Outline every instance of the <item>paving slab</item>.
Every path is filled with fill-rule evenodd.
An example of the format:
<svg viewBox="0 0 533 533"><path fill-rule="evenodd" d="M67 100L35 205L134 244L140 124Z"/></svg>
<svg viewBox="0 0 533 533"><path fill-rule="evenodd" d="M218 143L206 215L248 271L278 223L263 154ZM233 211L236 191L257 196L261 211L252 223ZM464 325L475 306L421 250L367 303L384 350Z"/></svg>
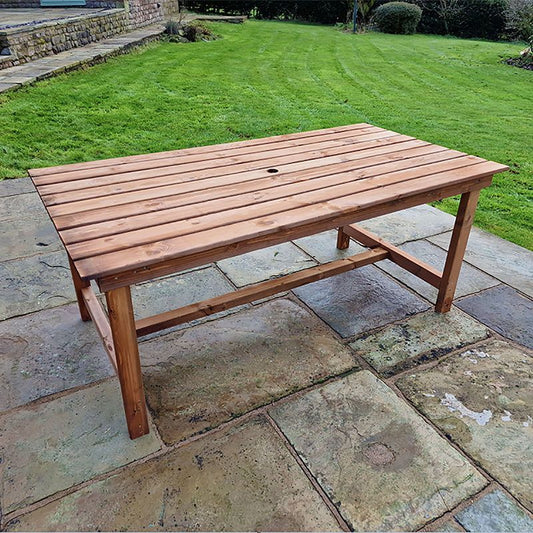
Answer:
<svg viewBox="0 0 533 533"><path fill-rule="evenodd" d="M6 197L0 197L0 222L6 222L12 220L25 219L28 225L31 225L34 217L38 216L47 215L46 211L37 193L32 193L28 194L21 194L9 195ZM10 179L2 182L7 181L19 181Z"/></svg>
<svg viewBox="0 0 533 533"><path fill-rule="evenodd" d="M416 240L451 230L455 222L455 217L428 205L421 205L415 207L378 217L357 223L362 227L376 234L387 241L397 245L407 241Z"/></svg>
<svg viewBox="0 0 533 533"><path fill-rule="evenodd" d="M0 262L0 320L76 301L66 254L62 251L55 252L2 262Z"/></svg>
<svg viewBox="0 0 533 533"><path fill-rule="evenodd" d="M502 335L523 345L533 349L533 301L522 295L513 289L504 285L501 285L457 301L456 305L463 310Z"/></svg>
<svg viewBox="0 0 533 533"><path fill-rule="evenodd" d="M2 251L1 260L5 261L59 250L63 249L55 228L47 215L38 215L28 218L26 214L21 213L19 217L12 219L5 220L0 223L0 242L2 242ZM7 201L17 197L8 197Z"/></svg>
<svg viewBox="0 0 533 533"><path fill-rule="evenodd" d="M490 276L467 264L463 263L460 274L455 295L455 299L499 284L498 280ZM379 263L379 267L430 301L435 303L438 293L437 289L431 286L419 278L408 272L389 260L386 260ZM407 243L399 247L402 249L437 269L443 271L446 258L446 252L437 246L432 244L425 240L421 240Z"/></svg>
<svg viewBox="0 0 533 533"><path fill-rule="evenodd" d="M470 235L465 255L466 261L496 278L528 295L533 297L533 252L478 228L473 228ZM430 241L446 249L448 248L451 232L432 237Z"/></svg>
<svg viewBox="0 0 533 533"><path fill-rule="evenodd" d="M115 374L92 323L80 321L77 304L71 304L0 322L0 410L5 410L22 405L48 395L93 382Z"/></svg>
<svg viewBox="0 0 533 533"><path fill-rule="evenodd" d="M135 314L138 319L150 316L233 291L235 289L219 270L213 267L202 269L164 278L137 285L131 288Z"/></svg>
<svg viewBox="0 0 533 533"><path fill-rule="evenodd" d="M275 432L262 417L208 439L204 438L152 460L131 467L105 480L97 482L19 518L9 524L7 529L15 531L162 531L338 531L339 527L332 515Z"/></svg>
<svg viewBox="0 0 533 533"><path fill-rule="evenodd" d="M373 266L368 266L303 286L294 290L295 294L310 307L326 322L343 337L347 337L403 319L411 315L428 309L429 305L377 269Z"/></svg>
<svg viewBox="0 0 533 533"><path fill-rule="evenodd" d="M479 500L456 515L456 520L468 531L481 531L485 533L502 532L522 532L533 531L533 519L524 511L510 498L500 490L496 490L484 496Z"/></svg>
<svg viewBox="0 0 533 533"><path fill-rule="evenodd" d="M317 264L312 258L308 256L291 243L284 243L278 245L259 250L217 262L219 267L230 279L236 286L240 287L266 280L270 278L275 277L311 267Z"/></svg>
<svg viewBox="0 0 533 533"><path fill-rule="evenodd" d="M432 524L426 527L421 531L436 532L462 532L465 530L452 518L444 522L440 522L438 525Z"/></svg>
<svg viewBox="0 0 533 533"><path fill-rule="evenodd" d="M274 300L266 303L214 321L166 335L142 344L141 359L147 397L154 419L165 442L172 443L207 429L295 391L358 366L348 349L335 340L330 331L313 315L289 300Z"/></svg>
<svg viewBox="0 0 533 533"><path fill-rule="evenodd" d="M29 177L25 178L9 179L5 179L0 182L0 197L12 196L36 191Z"/></svg>
<svg viewBox="0 0 533 533"><path fill-rule="evenodd" d="M443 314L431 310L411 317L401 323L388 326L378 332L365 335L350 344L353 349L383 375L390 376L413 365L428 362L452 351L486 338L489 334L488 329L482 324L453 307L450 312Z"/></svg>
<svg viewBox="0 0 533 533"><path fill-rule="evenodd" d="M402 377L397 384L410 401L477 462L501 483L529 509L533 509L533 484L531 473L533 466L533 421L531 409L533 402L532 356L503 341L490 340L472 349L452 356L430 369Z"/></svg>
<svg viewBox="0 0 533 533"><path fill-rule="evenodd" d="M133 441L129 437L125 422L118 379L111 379L101 383L47 402L8 412L0 417L0 437L2 457L2 511L6 513L30 504L55 493L157 451L160 446L154 432Z"/></svg>
<svg viewBox="0 0 533 533"><path fill-rule="evenodd" d="M326 263L340 259L365 251L365 248L351 240L349 248L345 250L340 250L336 248L337 235L337 231L333 230L306 237L293 241L300 248L320 263Z"/></svg>
<svg viewBox="0 0 533 533"><path fill-rule="evenodd" d="M344 517L355 531L413 531L445 513L466 498L480 490L488 482L458 452L388 387L368 371L360 371L270 410L271 415Z"/></svg>

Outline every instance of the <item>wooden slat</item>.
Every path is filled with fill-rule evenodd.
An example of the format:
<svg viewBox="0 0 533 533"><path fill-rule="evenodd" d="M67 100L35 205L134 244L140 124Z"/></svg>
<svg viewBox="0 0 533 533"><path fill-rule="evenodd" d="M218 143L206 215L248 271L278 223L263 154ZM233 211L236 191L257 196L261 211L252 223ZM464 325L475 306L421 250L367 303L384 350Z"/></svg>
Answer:
<svg viewBox="0 0 533 533"><path fill-rule="evenodd" d="M294 227L308 225L314 222L326 223L345 215L356 216L357 212L384 202L398 201L404 198L425 192L433 192L439 197L440 187L461 183L465 184L477 178L491 176L498 165L488 162L466 168L409 181L407 186L403 183L346 196L318 204L299 208L279 214L262 217L179 237L76 261L76 265L81 276L86 277L109 275L123 270L142 267L162 261L201 252L214 247L230 245L243 240L248 240L285 231Z"/></svg>
<svg viewBox="0 0 533 533"><path fill-rule="evenodd" d="M333 133L355 130L365 128L370 126L370 124L362 123L357 124L337 127L327 129L315 130L248 140L197 147L154 153L149 153L145 154L78 163L33 169L28 171L36 185L41 184L60 182L63 174L73 171L113 166L135 162L160 159L174 155L188 155L196 153L208 153L219 150L229 150L246 146L260 146L266 144L280 142L287 140L302 139Z"/></svg>
<svg viewBox="0 0 533 533"><path fill-rule="evenodd" d="M138 215L133 215L115 220L111 224L107 221L60 231L61 239L66 245L126 232L182 220L192 217L209 214L286 197L301 192L302 185L308 192L329 186L355 182L366 178L408 169L413 173L413 177L456 168L481 161L471 156L464 156L452 151L433 152L429 154L416 156L422 150L416 149L411 152L412 158L372 166L357 170L360 165L352 164L353 170L324 176L319 173L303 173L298 176L301 180L280 180L252 181L241 185L237 190L229 186L215 199L209 199L213 193L202 191L180 196L182 206L158 211L155 217L151 212ZM271 185L267 189L264 185Z"/></svg>
<svg viewBox="0 0 533 533"><path fill-rule="evenodd" d="M162 261L157 261L138 268L122 269L111 274L95 276L101 291L105 291L113 288L145 281L209 263L278 244L367 219L379 216L462 193L481 189L490 185L492 179L491 175L465 182L461 181L450 185L442 185L429 190L413 194L404 198L381 202L366 208L325 220L321 220L303 225L286 228L278 227L275 233L268 233L252 239L240 240L228 245L216 246L200 252Z"/></svg>
<svg viewBox="0 0 533 533"><path fill-rule="evenodd" d="M290 141L282 143L273 143L264 147L259 151L244 147L237 150L213 152L209 154L209 159L203 154L197 154L156 160L156 162L145 162L141 169L137 163L132 170L128 170L128 166L123 165L116 167L99 167L100 175L83 177L78 171L75 175L77 179L45 185L39 185L40 195L55 194L84 189L106 187L123 183L131 184L136 181L149 183L155 181L162 176L167 176L188 171L216 168L242 162L258 161L276 157L337 147L347 144L355 144L377 139L390 137L399 135L379 128L369 127L356 132L350 131L339 134L326 135L311 139L314 142ZM147 173L139 174L141 170L150 170L147 178L142 177ZM134 185L139 186L143 183Z"/></svg>
<svg viewBox="0 0 533 533"><path fill-rule="evenodd" d="M117 362L111 330L107 316L99 301L89 284L88 286L81 288L81 294L92 320L103 343L104 347L116 372L117 370Z"/></svg>
<svg viewBox="0 0 533 533"><path fill-rule="evenodd" d="M414 257L403 250L385 241L374 234L362 228L353 225L343 226L343 232L365 246L373 248L384 249L389 252L389 259L404 269L410 272L434 287L438 288L441 285L442 273L426 263Z"/></svg>
<svg viewBox="0 0 533 533"><path fill-rule="evenodd" d="M231 173L237 173L263 169L265 176L273 166L277 170L283 165L298 162L357 152L365 148L364 142L358 142L350 143L344 142L332 147L319 147L310 151L303 151L289 150L282 155L244 161L245 157L240 158L222 159L214 166L207 167L200 163L168 166L163 169L150 169L120 175L125 184L113 185L108 186L103 184L97 187L78 190L75 186L70 190L55 194L45 195L40 187L39 192L46 206L52 206L85 200L119 201L125 192L138 190L141 195L144 190L149 192L148 197L158 197L158 192L163 189L165 184L169 187L174 187L173 191L178 191L181 183L185 180L191 180L198 181ZM395 138L386 132L367 136L369 142L381 139ZM114 199L105 199L112 194Z"/></svg>
<svg viewBox="0 0 533 533"><path fill-rule="evenodd" d="M413 180L436 172L421 166L397 172L390 171L374 177L346 179L346 183L340 183L337 176L312 181L318 185L315 191L308 182L293 184L275 189L270 192L274 199L261 202L254 192L234 197L234 207L229 199L220 200L224 205L220 206L218 211L206 214L205 205L199 204L183 208L183 218L177 221L109 236L68 245L69 255L75 260L195 233L197 235L204 231L218 227L227 227L234 224L276 214L283 216L287 212L305 206L320 205L321 203L334 201L342 197ZM455 171L481 163L471 156L466 156L452 161L458 161L451 169ZM199 214L195 217L185 218L190 214ZM237 206L241 203L245 204L241 207Z"/></svg>
<svg viewBox="0 0 533 533"><path fill-rule="evenodd" d="M145 335L183 323L200 318L285 291L338 274L377 262L388 257L388 251L379 247L374 249L346 258L300 271L241 289L237 291L203 301L137 321L136 328L138 336Z"/></svg>
<svg viewBox="0 0 533 533"><path fill-rule="evenodd" d="M93 201L83 201L55 206L47 207L58 229L62 229L144 213L159 211L187 204L183 200L184 195L190 193L203 193L202 202L214 197L223 197L220 187L234 186L229 195L237 194L245 182L254 182L268 177L281 182L293 181L307 177L314 177L355 168L355 161L364 160L380 156L379 160L373 160L375 164L403 158L399 153L414 148L428 148L426 153L447 150L421 141L394 142L392 146L384 145L363 154L356 152L338 156L299 162L277 167L279 172L273 175L264 169L224 175L203 180L195 180L193 176L183 176L176 180L176 186L158 188L149 194L145 191L135 192L113 197L112 201L107 200L99 201L96 207ZM365 162L357 168L367 166ZM189 203L193 203L197 200L193 199Z"/></svg>

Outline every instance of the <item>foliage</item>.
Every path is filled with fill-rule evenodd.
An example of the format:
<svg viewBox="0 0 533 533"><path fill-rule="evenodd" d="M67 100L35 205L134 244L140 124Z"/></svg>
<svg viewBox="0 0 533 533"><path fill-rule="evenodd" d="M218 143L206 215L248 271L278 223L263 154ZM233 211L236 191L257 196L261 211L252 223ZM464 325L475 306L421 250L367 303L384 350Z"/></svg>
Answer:
<svg viewBox="0 0 533 533"><path fill-rule="evenodd" d="M379 30L386 33L401 34L413 34L420 20L422 11L421 8L416 5L404 2L391 2L378 7L375 12L372 20Z"/></svg>
<svg viewBox="0 0 533 533"><path fill-rule="evenodd" d="M215 35L208 25L199 21L193 21L183 27L184 36L187 40L191 42L195 42L203 40L213 40L215 37Z"/></svg>
<svg viewBox="0 0 533 533"><path fill-rule="evenodd" d="M181 28L180 24L176 21L172 19L171 19L166 22L165 27L165 32L169 35L178 35Z"/></svg>
<svg viewBox="0 0 533 533"><path fill-rule="evenodd" d="M332 24L340 22L347 23L353 11L353 0L318 0L314 1L302 0L186 0L184 4L187 9L194 12L212 14L242 15L253 16L258 19L301 20L318 23ZM374 0L361 0L364 6Z"/></svg>
<svg viewBox="0 0 533 533"><path fill-rule="evenodd" d="M431 33L457 36L467 38L477 37L495 40L499 38L505 29L505 11L507 0L412 0L423 9L419 31L426 33Z"/></svg>
<svg viewBox="0 0 533 533"><path fill-rule="evenodd" d="M505 8L506 28L510 36L510 37L527 41L533 37L533 0L508 0L506 10Z"/></svg>
<svg viewBox="0 0 533 533"><path fill-rule="evenodd" d="M0 176L23 176L31 168L225 142L361 122L366 122L511 166L511 172L495 175L493 185L482 192L475 224L533 250L533 161L531 154L533 99L529 98L532 72L508 66L499 60L520 54L524 44L462 40L416 34L409 37L370 32L354 36L325 26L251 20L242 25L209 24L224 39L187 46L156 43L88 69L69 73L0 96ZM437 205L442 209L453 213L459 201L448 198Z"/></svg>

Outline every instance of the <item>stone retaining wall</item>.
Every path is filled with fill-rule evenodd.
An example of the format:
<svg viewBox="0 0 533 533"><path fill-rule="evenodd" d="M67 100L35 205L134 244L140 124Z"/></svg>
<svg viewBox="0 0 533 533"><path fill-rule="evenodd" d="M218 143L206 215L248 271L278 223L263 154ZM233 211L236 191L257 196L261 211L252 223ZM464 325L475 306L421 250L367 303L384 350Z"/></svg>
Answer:
<svg viewBox="0 0 533 533"><path fill-rule="evenodd" d="M35 26L19 27L6 30L0 32L0 40L6 41L11 52L16 58L12 65L1 64L3 68L20 64L104 39L123 33L129 29L129 22L127 13L122 9L108 11L104 14L95 14L69 19L61 24L54 22L40 24Z"/></svg>

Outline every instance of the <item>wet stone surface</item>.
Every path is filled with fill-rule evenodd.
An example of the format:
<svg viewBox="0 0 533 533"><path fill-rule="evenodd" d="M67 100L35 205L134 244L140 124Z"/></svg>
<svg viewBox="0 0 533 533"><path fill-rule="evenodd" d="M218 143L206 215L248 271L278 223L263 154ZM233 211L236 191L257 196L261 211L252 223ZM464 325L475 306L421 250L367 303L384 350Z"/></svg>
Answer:
<svg viewBox="0 0 533 533"><path fill-rule="evenodd" d="M360 371L341 380L316 389L297 399L271 409L270 413L341 513L355 531L415 530L446 512L467 497L477 492L486 484L486 480L471 467L467 461L389 388L368 371Z"/></svg>
<svg viewBox="0 0 533 533"><path fill-rule="evenodd" d="M294 289L294 293L309 306L326 322L342 336L347 337L365 332L370 329L385 325L408 316L428 309L429 305L392 280L373 266L369 266L338 275Z"/></svg>
<svg viewBox="0 0 533 533"><path fill-rule="evenodd" d="M533 301L509 287L501 285L496 287L456 302L457 306L494 330L502 335L523 345L533 349Z"/></svg>
<svg viewBox="0 0 533 533"><path fill-rule="evenodd" d="M336 248L337 236L337 231L333 230L314 235L298 239L293 242L320 263L325 263L333 261L357 254L365 251L366 249L358 244L351 240L349 248L344 250L340 250Z"/></svg>
<svg viewBox="0 0 533 533"><path fill-rule="evenodd" d="M533 531L533 519L528 516L516 503L499 489L484 496L479 500L456 515L456 520L468 531L476 531L489 533L496 532L522 532Z"/></svg>
<svg viewBox="0 0 533 533"><path fill-rule="evenodd" d="M497 280L463 262L455 294L455 298L474 293L492 286L499 285ZM437 289L431 286L419 278L408 272L390 261L386 260L379 263L379 267L381 268L433 303L436 299L438 293ZM407 243L399 247L408 253L432 266L440 271L443 270L446 258L446 252L440 248L424 240Z"/></svg>
<svg viewBox="0 0 533 533"><path fill-rule="evenodd" d="M36 191L29 177L24 178L10 179L5 179L0 182L0 198L10 196L27 193Z"/></svg>
<svg viewBox="0 0 533 533"><path fill-rule="evenodd" d="M169 444L214 426L292 392L348 370L357 365L349 350L340 344L317 318L289 300L275 300L253 308L213 321L144 342L141 347L141 360L148 402L163 439Z"/></svg>
<svg viewBox="0 0 533 533"><path fill-rule="evenodd" d="M455 222L455 217L428 205L421 205L415 207L363 221L357 224L381 237L385 240L393 244L401 244L407 241L416 240L451 230Z"/></svg>
<svg viewBox="0 0 533 533"><path fill-rule="evenodd" d="M55 308L0 322L0 410L6 410L18 406L47 395L96 381L114 374L113 370L94 326L91 322L81 322L76 304Z"/></svg>
<svg viewBox="0 0 533 533"><path fill-rule="evenodd" d="M533 297L533 252L482 230L473 227L470 235L465 255L466 261L498 279L532 297ZM446 249L448 248L451 233L446 233L428 239L432 242Z"/></svg>
<svg viewBox="0 0 533 533"><path fill-rule="evenodd" d="M213 267L201 269L174 276L166 277L132 287L132 297L136 318L143 318L174 309L233 291L233 287L219 270Z"/></svg>
<svg viewBox="0 0 533 533"><path fill-rule="evenodd" d="M0 263L0 320L56 306L75 301L75 296L67 258L64 252L59 251L52 253L28 257Z"/></svg>
<svg viewBox="0 0 533 533"><path fill-rule="evenodd" d="M238 287L240 287L266 280L270 278L286 274L314 266L316 262L300 250L292 243L285 243L259 250L217 262L218 266L231 280ZM335 248L335 241L331 244Z"/></svg>
<svg viewBox="0 0 533 533"><path fill-rule="evenodd" d="M352 348L382 374L389 376L417 363L425 363L454 350L483 339L489 335L487 328L467 315L453 307L450 312L445 314L437 313L432 310L411 317L399 324L389 326L377 332L362 337L350 344Z"/></svg>
<svg viewBox="0 0 533 533"><path fill-rule="evenodd" d="M2 247L1 261L9 260L41 253L47 253L61 249L61 245L56 231L45 210L37 194L21 194L12 196L0 197L0 240ZM15 188L8 188L8 192L14 192ZM4 182L0 182L0 191L2 191L2 186ZM16 182L20 180L8 180Z"/></svg>
<svg viewBox="0 0 533 533"><path fill-rule="evenodd" d="M529 509L533 509L533 486L530 474L533 468L533 420L531 410L533 402L533 360L531 356L503 341L490 340L482 344L446 359L431 369L403 377L396 383L409 400L476 461L502 484Z"/></svg>
<svg viewBox="0 0 533 533"><path fill-rule="evenodd" d="M2 460L2 511L6 513L39 500L45 497L157 451L159 444L153 432L134 441L130 440L125 422L118 380L113 379L47 402L0 415L0 436Z"/></svg>
<svg viewBox="0 0 533 533"><path fill-rule="evenodd" d="M339 527L335 520L282 442L265 419L259 418L218 434L209 439L201 439L163 456L132 467L106 480L92 484L72 494L17 519L8 526L8 530L31 531L79 530L132 531L337 531Z"/></svg>

